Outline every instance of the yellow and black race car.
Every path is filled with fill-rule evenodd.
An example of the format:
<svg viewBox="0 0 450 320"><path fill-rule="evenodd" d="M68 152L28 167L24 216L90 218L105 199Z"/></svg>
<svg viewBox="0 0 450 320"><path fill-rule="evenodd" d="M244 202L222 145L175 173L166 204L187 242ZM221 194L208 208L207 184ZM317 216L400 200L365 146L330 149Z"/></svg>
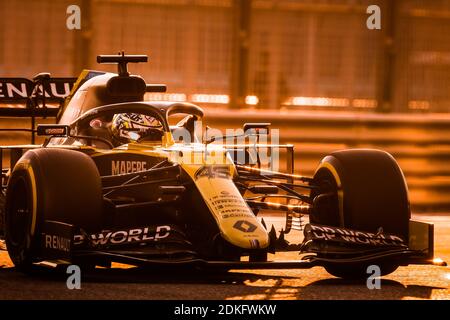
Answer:
<svg viewBox="0 0 450 320"><path fill-rule="evenodd" d="M29 93L27 112L33 116L52 111L45 107L46 99L54 98L65 81L72 87L57 115L57 124L43 125L27 130L47 137L43 145L3 146L1 152L10 154L10 167L2 168L3 228L8 253L17 268L27 271L35 264L78 264L82 266L109 266L113 261L142 266L192 266L198 268L236 269L275 268L308 268L319 265L335 276L349 278L365 278L368 265L378 265L383 275L393 272L400 265L433 263L433 225L411 220L407 186L401 170L392 156L384 151L363 149L337 151L325 157L320 163L313 177L293 175L292 146L274 145L216 143L231 137L204 138L196 131L204 113L201 108L189 103L144 101L145 92L165 91L164 85L148 85L141 77L128 74L127 63L148 61L146 56L99 56L98 63L118 63L118 74L84 70L77 82L52 78L47 74L41 74L21 87L10 83L9 93L23 95L22 88ZM259 147L288 149L289 172L272 171L260 168ZM284 211L286 218L285 228L279 233L272 227L269 231L258 213L262 210ZM269 132L269 123L249 123L244 125L242 137L258 137ZM293 250L301 253L296 261L268 261L268 253ZM284 236L292 229L304 230L304 238L297 244L288 243ZM302 225L301 218L309 214L309 224ZM177 124L171 125L173 119L181 119Z"/></svg>

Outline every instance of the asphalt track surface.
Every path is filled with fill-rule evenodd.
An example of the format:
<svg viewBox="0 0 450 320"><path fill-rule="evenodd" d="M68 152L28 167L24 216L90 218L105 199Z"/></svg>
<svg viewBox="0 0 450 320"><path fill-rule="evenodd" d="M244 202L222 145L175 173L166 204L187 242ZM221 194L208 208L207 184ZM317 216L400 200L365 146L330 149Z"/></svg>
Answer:
<svg viewBox="0 0 450 320"><path fill-rule="evenodd" d="M10 261L6 251L0 251L0 299L172 299L228 299L232 300L247 299L397 299L450 299L450 267L424 266L415 266L401 267L393 274L383 277L380 289L369 290L365 283L343 280L331 276L321 267L299 270L247 270L233 271L223 274L200 272L186 272L178 270L158 271L145 270L118 265L111 269L98 269L83 276L80 290L69 290L66 285L66 274L42 270L33 275L25 275L15 270ZM435 255L450 263L450 214L442 214L424 215L414 215L419 220L433 222L435 226ZM275 259L296 259L297 253L276 254ZM280 228L283 219L276 217L269 217L266 221ZM291 233L288 240L300 239L300 233Z"/></svg>

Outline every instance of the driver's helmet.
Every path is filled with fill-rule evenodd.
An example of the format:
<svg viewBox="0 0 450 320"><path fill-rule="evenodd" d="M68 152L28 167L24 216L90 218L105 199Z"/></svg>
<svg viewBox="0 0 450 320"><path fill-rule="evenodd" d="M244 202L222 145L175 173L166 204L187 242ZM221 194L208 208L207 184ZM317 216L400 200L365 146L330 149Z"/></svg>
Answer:
<svg viewBox="0 0 450 320"><path fill-rule="evenodd" d="M111 127L111 131L114 138L117 142L126 143L140 140L141 139L146 138L150 140L160 140L163 134L162 126L160 122L152 116L136 113L120 113L113 116Z"/></svg>

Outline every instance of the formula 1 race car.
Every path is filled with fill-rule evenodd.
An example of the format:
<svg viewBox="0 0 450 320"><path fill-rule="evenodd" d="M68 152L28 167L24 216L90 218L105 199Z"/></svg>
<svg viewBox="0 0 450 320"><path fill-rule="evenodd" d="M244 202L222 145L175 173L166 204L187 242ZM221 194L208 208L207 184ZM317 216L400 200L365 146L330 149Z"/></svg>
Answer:
<svg viewBox="0 0 450 320"><path fill-rule="evenodd" d="M10 156L10 167L2 169L1 196L4 200L4 236L8 253L16 268L27 272L34 264L77 264L81 266L110 266L113 261L140 266L192 266L197 268L246 269L308 268L321 265L334 276L348 278L364 278L368 265L378 265L383 276L407 264L433 264L433 225L411 220L407 186L402 172L393 157L384 151L365 149L335 151L323 159L312 178L294 174L292 145L261 144L258 139L269 132L269 123L246 123L241 135L217 137L197 134L203 112L200 107L190 103L144 101L145 92L165 92L165 85L148 85L141 77L128 74L127 64L131 62L147 62L147 56L122 55L98 56L98 63L117 63L118 74L85 70L76 81L57 114L57 124L38 125L36 129L23 129L46 137L44 144L20 146L2 146L0 151ZM30 94L27 111L33 116L51 112L45 103L54 96L59 82L48 74L41 74L25 86ZM285 150L288 170L270 170L261 167L260 148ZM281 211L287 220L282 231L267 227L265 221L258 216L264 210ZM295 251L300 254L296 261L268 261L268 253ZM286 236L292 229L304 231L304 238L295 244L286 241ZM255 143L227 143L239 138L257 138ZM10 83L10 94L21 93L20 88ZM309 215L309 223L305 225L302 219Z"/></svg>

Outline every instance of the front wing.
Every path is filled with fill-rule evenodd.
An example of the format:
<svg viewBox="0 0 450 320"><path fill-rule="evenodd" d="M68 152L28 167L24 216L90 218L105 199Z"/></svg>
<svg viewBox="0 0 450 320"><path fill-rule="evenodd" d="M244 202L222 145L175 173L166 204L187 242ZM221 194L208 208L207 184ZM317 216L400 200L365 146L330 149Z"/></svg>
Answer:
<svg viewBox="0 0 450 320"><path fill-rule="evenodd" d="M298 260L284 261L224 261L216 259L212 260L198 255L194 248L174 226L159 226L110 231L95 235L79 234L75 226L54 221L46 221L42 236L41 265L52 266L75 264L85 261L100 265L108 265L112 262L116 262L145 267L165 267L172 266L221 269L304 269L317 266L350 265L379 265L394 264L404 266L411 264L447 265L442 260L433 258L433 224L410 221L410 238L408 244L394 235L384 234L381 230L376 234L341 228L308 224L304 228L305 237L301 244L290 244L283 239L271 237L271 245L274 253L282 251L296 251L300 254Z"/></svg>

